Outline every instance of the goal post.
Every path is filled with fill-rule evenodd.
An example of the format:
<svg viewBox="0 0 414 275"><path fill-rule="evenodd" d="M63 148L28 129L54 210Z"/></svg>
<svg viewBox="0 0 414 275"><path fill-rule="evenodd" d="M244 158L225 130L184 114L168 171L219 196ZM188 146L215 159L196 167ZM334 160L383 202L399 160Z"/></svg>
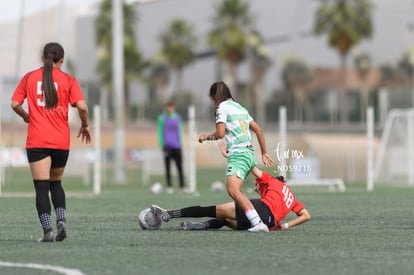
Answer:
<svg viewBox="0 0 414 275"><path fill-rule="evenodd" d="M337 190L341 192L347 191L343 180L339 177L331 178L322 178L319 173L320 167L320 160L317 158L312 156L308 157L303 156L301 151L288 148L287 129L287 110L285 106L281 106L279 109L279 133L276 151L276 160L278 161L276 173L288 179L286 183L290 186L319 187L327 187L331 190ZM295 157L289 161L289 156ZM289 176L287 172L290 172Z"/></svg>
<svg viewBox="0 0 414 275"><path fill-rule="evenodd" d="M280 150L285 151L287 146L287 111L285 106L281 106L279 109L279 140ZM286 165L286 159L282 157L279 161L281 167L285 167ZM285 169L280 169L280 175L286 178L287 174Z"/></svg>
<svg viewBox="0 0 414 275"><path fill-rule="evenodd" d="M0 196L2 193L2 187L4 180L4 168L2 156L2 121L2 106L0 103Z"/></svg>
<svg viewBox="0 0 414 275"><path fill-rule="evenodd" d="M94 123L94 151L93 178L93 192L96 196L97 195L101 193L101 181L102 183L101 177L102 173L101 162L102 157L101 136L101 114L100 107L101 106L95 105L93 109Z"/></svg>
<svg viewBox="0 0 414 275"><path fill-rule="evenodd" d="M188 176L189 186L190 192L196 192L196 157L195 148L196 134L195 117L196 113L195 106L191 105L188 109Z"/></svg>
<svg viewBox="0 0 414 275"><path fill-rule="evenodd" d="M375 166L373 170L374 174L374 184L386 183L401 184L410 186L414 186L414 109L392 109L389 113L386 119L377 154L375 160Z"/></svg>
<svg viewBox="0 0 414 275"><path fill-rule="evenodd" d="M374 185L374 112L373 107L369 107L366 111L367 129L367 191L373 191Z"/></svg>

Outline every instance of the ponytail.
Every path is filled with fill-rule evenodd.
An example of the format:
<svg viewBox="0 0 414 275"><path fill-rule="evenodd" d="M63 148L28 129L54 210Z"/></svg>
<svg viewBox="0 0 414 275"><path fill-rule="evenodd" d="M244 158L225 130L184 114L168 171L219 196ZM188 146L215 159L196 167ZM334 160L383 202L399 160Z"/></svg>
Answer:
<svg viewBox="0 0 414 275"><path fill-rule="evenodd" d="M46 108L51 109L55 108L58 102L58 96L57 92L56 87L53 80L53 64L56 63L63 58L64 52L63 47L57 43L52 42L45 45L43 52L44 62L42 81L42 87L45 104Z"/></svg>
<svg viewBox="0 0 414 275"><path fill-rule="evenodd" d="M53 61L50 55L48 55L45 60L42 80L42 84L43 94L45 102L46 108L52 109L56 107L58 100L57 92L54 83L52 75L53 69Z"/></svg>

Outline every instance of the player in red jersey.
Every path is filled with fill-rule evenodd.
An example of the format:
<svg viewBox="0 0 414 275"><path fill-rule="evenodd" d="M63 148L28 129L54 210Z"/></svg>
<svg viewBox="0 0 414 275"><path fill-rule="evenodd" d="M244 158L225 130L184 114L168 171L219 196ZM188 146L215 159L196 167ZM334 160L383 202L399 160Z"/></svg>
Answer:
<svg viewBox="0 0 414 275"><path fill-rule="evenodd" d="M48 242L56 240L61 241L66 238L66 202L65 193L61 181L68 157L70 146L70 130L68 122L68 109L69 105L77 108L81 122L81 126L77 137L87 144L91 143L92 136L89 127L88 110L79 84L76 79L60 70L62 64L64 60L64 49L60 44L52 42L44 45L42 60L44 66L28 73L21 79L12 96L11 108L28 124L26 146L26 150L36 194L36 207L43 230L43 236L39 241ZM54 238L51 222L51 205L49 195L50 190L52 202L56 212L57 234ZM27 99L28 112L21 106Z"/></svg>
<svg viewBox="0 0 414 275"><path fill-rule="evenodd" d="M296 198L289 187L284 182L282 177L275 178L255 167L252 171L256 178L256 190L260 195L260 199L250 199L256 210L265 224L269 227L269 230L281 230L288 229L308 221L311 217L306 208ZM213 217L214 219L202 222L198 222L186 221L181 223L183 229L188 230L198 230L217 229L226 226L238 230L248 230L251 226L242 209L234 202L204 207L198 206L194 206L183 208L176 210L167 210L155 205L151 205L151 211L165 221L176 218L192 217L196 218L203 217ZM292 211L298 216L289 221L282 224L283 219Z"/></svg>

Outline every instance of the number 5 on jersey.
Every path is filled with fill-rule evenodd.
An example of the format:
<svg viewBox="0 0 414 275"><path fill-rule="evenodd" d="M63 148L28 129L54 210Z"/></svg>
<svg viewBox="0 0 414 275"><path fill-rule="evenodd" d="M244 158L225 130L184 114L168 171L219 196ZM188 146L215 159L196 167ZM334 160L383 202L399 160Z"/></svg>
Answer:
<svg viewBox="0 0 414 275"><path fill-rule="evenodd" d="M37 105L43 107L45 106L45 103L43 99L43 98L42 81L37 81L37 95L40 95L38 99L37 97ZM55 81L54 83L56 91L58 90L58 85Z"/></svg>

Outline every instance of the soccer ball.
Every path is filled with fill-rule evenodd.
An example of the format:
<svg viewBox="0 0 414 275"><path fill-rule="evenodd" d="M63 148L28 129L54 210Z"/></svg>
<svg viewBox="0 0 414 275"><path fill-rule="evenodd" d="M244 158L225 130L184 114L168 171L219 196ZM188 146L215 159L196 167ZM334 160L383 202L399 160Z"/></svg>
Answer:
<svg viewBox="0 0 414 275"><path fill-rule="evenodd" d="M218 181L214 181L211 185L211 192L223 192L225 188L224 184L222 183L224 182Z"/></svg>
<svg viewBox="0 0 414 275"><path fill-rule="evenodd" d="M151 212L150 208L146 208L139 213L138 218L138 222L141 228L145 230L156 230L160 228L162 221L160 217L155 215Z"/></svg>
<svg viewBox="0 0 414 275"><path fill-rule="evenodd" d="M158 194L162 192L163 191L162 184L158 182L155 183L151 186L150 191L154 194Z"/></svg>

